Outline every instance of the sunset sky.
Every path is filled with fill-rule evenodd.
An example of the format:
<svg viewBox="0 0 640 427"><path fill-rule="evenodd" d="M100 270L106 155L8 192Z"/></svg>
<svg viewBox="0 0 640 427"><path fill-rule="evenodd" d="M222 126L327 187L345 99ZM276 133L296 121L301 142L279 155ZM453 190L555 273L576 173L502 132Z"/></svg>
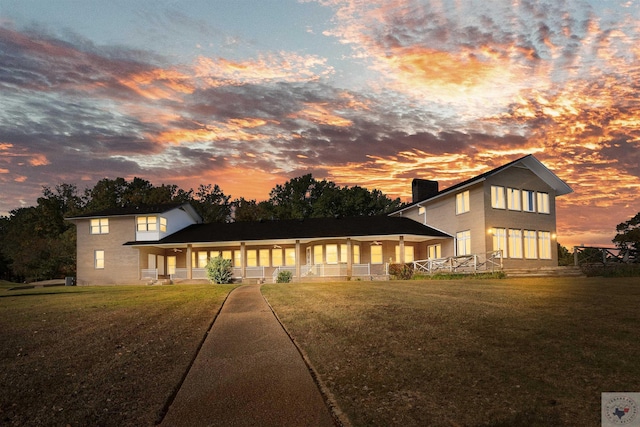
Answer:
<svg viewBox="0 0 640 427"><path fill-rule="evenodd" d="M640 212L640 0L605 1L335 0L212 0L190 1L142 0L0 0L0 216L18 207L34 205L43 187L68 182L83 190L105 177L145 178L155 184L176 184L185 189L217 183L226 195L264 201L273 186L306 173L344 185L362 185L408 201L413 177L438 180L442 189L527 154L533 154L573 188L575 193L558 198L558 241L568 247L584 243L610 246L617 224Z"/></svg>

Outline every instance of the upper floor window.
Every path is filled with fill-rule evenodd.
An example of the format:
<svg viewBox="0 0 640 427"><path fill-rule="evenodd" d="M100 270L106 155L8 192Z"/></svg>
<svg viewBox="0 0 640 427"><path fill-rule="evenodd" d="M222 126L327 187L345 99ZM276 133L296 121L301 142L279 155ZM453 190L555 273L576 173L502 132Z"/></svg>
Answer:
<svg viewBox="0 0 640 427"><path fill-rule="evenodd" d="M534 191L526 190L522 190L523 206L523 210L527 212L535 212L535 193Z"/></svg>
<svg viewBox="0 0 640 427"><path fill-rule="evenodd" d="M469 190L456 194L456 214L461 214L469 211L470 209L470 201Z"/></svg>
<svg viewBox="0 0 640 427"><path fill-rule="evenodd" d="M538 212L541 213L550 214L549 195L548 193L543 193L539 192L538 194L537 192L537 200Z"/></svg>
<svg viewBox="0 0 640 427"><path fill-rule="evenodd" d="M166 232L167 230L167 219L162 217L160 217L160 231L162 232Z"/></svg>
<svg viewBox="0 0 640 427"><path fill-rule="evenodd" d="M107 218L101 218L99 219L91 219L90 224L90 230L91 234L108 234L109 232L109 219Z"/></svg>
<svg viewBox="0 0 640 427"><path fill-rule="evenodd" d="M421 206L419 206L418 209L418 214L421 215L425 214L426 210L426 208Z"/></svg>
<svg viewBox="0 0 640 427"><path fill-rule="evenodd" d="M505 196L505 191L504 187L498 186L491 186L491 202L492 208L501 209L505 209L506 205Z"/></svg>
<svg viewBox="0 0 640 427"><path fill-rule="evenodd" d="M507 188L507 205L509 210L521 210L521 202L520 194L521 194L519 189L509 188Z"/></svg>
<svg viewBox="0 0 640 427"><path fill-rule="evenodd" d="M157 231L158 227L158 221L156 216L138 216L137 219L137 231Z"/></svg>

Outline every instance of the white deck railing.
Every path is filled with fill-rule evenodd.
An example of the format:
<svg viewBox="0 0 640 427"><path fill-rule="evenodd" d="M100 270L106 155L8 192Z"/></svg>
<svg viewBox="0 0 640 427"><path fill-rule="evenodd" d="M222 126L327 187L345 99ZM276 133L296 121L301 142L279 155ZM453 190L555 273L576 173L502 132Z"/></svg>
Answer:
<svg viewBox="0 0 640 427"><path fill-rule="evenodd" d="M158 270L156 269L142 269L141 272L141 279L148 279L157 280L158 278Z"/></svg>
<svg viewBox="0 0 640 427"><path fill-rule="evenodd" d="M413 262L414 271L430 274L441 272L450 272L448 273L461 272L465 273L482 271L484 272L502 270L502 251L494 251L483 254L475 254L433 259L419 260Z"/></svg>

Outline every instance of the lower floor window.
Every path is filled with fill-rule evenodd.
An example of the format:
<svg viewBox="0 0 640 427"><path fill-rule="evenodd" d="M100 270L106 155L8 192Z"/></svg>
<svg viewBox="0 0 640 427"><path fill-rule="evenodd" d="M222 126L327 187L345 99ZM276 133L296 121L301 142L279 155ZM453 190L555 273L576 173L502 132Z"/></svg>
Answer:
<svg viewBox="0 0 640 427"><path fill-rule="evenodd" d="M441 244L435 244L437 245L432 245L428 246L428 258L431 259L435 259L442 258L442 248Z"/></svg>
<svg viewBox="0 0 640 427"><path fill-rule="evenodd" d="M551 250L551 233L546 231L539 231L538 234L539 256L542 259L552 259Z"/></svg>
<svg viewBox="0 0 640 427"><path fill-rule="evenodd" d="M95 250L94 253L94 265L95 269L104 269L105 265L105 255L104 250Z"/></svg>
<svg viewBox="0 0 640 427"><path fill-rule="evenodd" d="M410 263L414 261L414 247L412 246L404 246L404 262L406 263ZM395 252L396 260L397 263L401 262L401 258L400 247L398 244L395 248Z"/></svg>
<svg viewBox="0 0 640 427"><path fill-rule="evenodd" d="M457 255L471 255L471 241L470 230L460 232L456 233L457 247Z"/></svg>
<svg viewBox="0 0 640 427"><path fill-rule="evenodd" d="M371 263L374 264L382 264L383 262L383 257L382 246L378 245L372 245L371 248Z"/></svg>

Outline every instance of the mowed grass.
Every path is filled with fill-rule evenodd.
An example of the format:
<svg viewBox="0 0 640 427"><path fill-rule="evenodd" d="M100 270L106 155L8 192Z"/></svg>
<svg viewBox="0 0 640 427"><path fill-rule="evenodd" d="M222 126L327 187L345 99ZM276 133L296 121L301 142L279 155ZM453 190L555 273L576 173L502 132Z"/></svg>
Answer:
<svg viewBox="0 0 640 427"><path fill-rule="evenodd" d="M79 287L62 287L21 290L7 290L14 284L2 283L0 287L0 426L122 426L127 425L150 426L159 421L168 401L175 392L197 351L213 319L233 286L207 285Z"/></svg>
<svg viewBox="0 0 640 427"><path fill-rule="evenodd" d="M354 426L599 426L601 391L640 391L640 338L640 282L638 278L614 279L592 278L537 278L476 281L360 282L313 284L263 285L263 292L291 334L308 355L322 379Z"/></svg>

